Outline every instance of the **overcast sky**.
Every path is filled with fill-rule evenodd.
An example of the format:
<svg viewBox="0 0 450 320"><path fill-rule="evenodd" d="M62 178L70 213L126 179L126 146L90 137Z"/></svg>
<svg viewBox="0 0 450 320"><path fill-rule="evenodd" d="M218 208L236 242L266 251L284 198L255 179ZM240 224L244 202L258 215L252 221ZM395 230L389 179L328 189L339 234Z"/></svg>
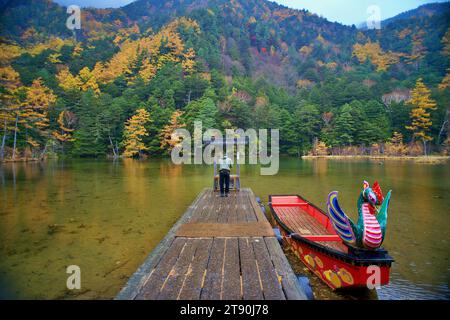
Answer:
<svg viewBox="0 0 450 320"><path fill-rule="evenodd" d="M276 2L292 8L305 9L322 16L331 21L336 21L347 25L356 24L366 21L371 14L366 12L371 5L376 5L380 10L381 20L387 19L405 11L412 9L424 4L434 2L445 2L449 0L434 0L430 1L424 0L276 0ZM82 6L91 6L100 8L113 7L121 7L135 0L54 0L64 5L76 4Z"/></svg>

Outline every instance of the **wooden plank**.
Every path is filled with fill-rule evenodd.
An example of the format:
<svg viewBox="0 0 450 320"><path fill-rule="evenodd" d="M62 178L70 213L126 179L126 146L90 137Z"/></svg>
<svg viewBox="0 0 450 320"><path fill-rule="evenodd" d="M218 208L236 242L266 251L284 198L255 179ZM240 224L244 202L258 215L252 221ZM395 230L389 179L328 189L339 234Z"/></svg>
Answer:
<svg viewBox="0 0 450 320"><path fill-rule="evenodd" d="M173 242L169 249L163 257L160 262L156 267L151 273L150 276L144 285L141 291L136 298L138 300L144 299L145 300L151 300L156 299L159 294L162 287L169 273L172 269L184 247L186 243L186 238L176 238Z"/></svg>
<svg viewBox="0 0 450 320"><path fill-rule="evenodd" d="M269 254L263 238L252 238L252 243L259 271L261 283L262 284L264 299L273 300L281 300L285 299L285 297L275 269L273 265Z"/></svg>
<svg viewBox="0 0 450 320"><path fill-rule="evenodd" d="M253 193L249 188L248 190L250 202L250 203L254 211L256 217L258 221L263 221L267 220L258 203L257 202L255 197Z"/></svg>
<svg viewBox="0 0 450 320"><path fill-rule="evenodd" d="M307 213L297 208L298 209L283 207L285 208L279 208L280 217L285 223L288 227L296 233L307 236L313 234L314 236L319 235L325 236L329 236L331 233L316 220ZM320 239L315 242L339 251L346 252L347 250L346 246L339 242L319 241ZM331 235L332 239L336 239L335 235Z"/></svg>
<svg viewBox="0 0 450 320"><path fill-rule="evenodd" d="M201 292L204 278L213 241L213 239L202 239L196 250L194 259L188 269L184 283L179 295L177 299L184 300L196 300L200 299Z"/></svg>
<svg viewBox="0 0 450 320"><path fill-rule="evenodd" d="M298 221L302 224L303 228L310 229L312 234L329 234L328 230L317 220L313 217L311 216L305 211L299 208L291 208L296 211L295 212Z"/></svg>
<svg viewBox="0 0 450 320"><path fill-rule="evenodd" d="M165 280L157 299L162 300L175 300L178 296L184 282L188 268L192 261L194 257L196 248L200 240L198 239L187 239L184 247L179 257L174 265L168 274Z"/></svg>
<svg viewBox="0 0 450 320"><path fill-rule="evenodd" d="M231 193L230 194L230 211L228 216L226 220L226 222L231 223L236 223L237 221L237 200L240 196L239 197L239 192L233 192Z"/></svg>
<svg viewBox="0 0 450 320"><path fill-rule="evenodd" d="M226 222L229 216L230 212L230 197L222 197L224 198L220 198L220 209L218 213L217 220L217 222L222 222L222 223Z"/></svg>
<svg viewBox="0 0 450 320"><path fill-rule="evenodd" d="M308 216L307 218L307 213L297 212L297 210L288 207L284 207L281 211L282 213L283 221L286 221L287 226L291 228L295 232L301 234L305 234L309 235L314 233L321 234L319 230L317 230L317 226L313 223L311 224L305 221L309 221Z"/></svg>
<svg viewBox="0 0 450 320"><path fill-rule="evenodd" d="M306 295L303 291L299 284L297 279L291 267L278 242L275 238L265 238L264 240L268 249L269 254L272 261L275 267L277 273L281 278L281 284L286 298L290 300L306 300L308 299Z"/></svg>
<svg viewBox="0 0 450 320"><path fill-rule="evenodd" d="M203 288L201 294L200 299L205 300L219 300L221 297L222 284L223 272L223 267L225 244L225 238L214 238L211 250L207 268L206 275Z"/></svg>
<svg viewBox="0 0 450 320"><path fill-rule="evenodd" d="M218 198L218 193L211 190L210 200L208 204L207 203L206 211L204 215L202 215L201 219L196 220L200 222L205 222L209 221L210 217L212 214L217 204Z"/></svg>
<svg viewBox="0 0 450 320"><path fill-rule="evenodd" d="M275 236L272 226L267 222L255 222L233 223L186 223L179 228L176 233L176 237L202 238L211 237L252 237Z"/></svg>
<svg viewBox="0 0 450 320"><path fill-rule="evenodd" d="M249 222L253 221L257 221L256 215L254 210L251 204L250 197L249 193L247 188L246 188L242 190L242 196L241 200L243 213L245 221L249 221Z"/></svg>
<svg viewBox="0 0 450 320"><path fill-rule="evenodd" d="M201 219L202 216L207 213L207 207L210 202L211 194L212 190L206 190L203 194L203 195L200 199L198 204L194 210L193 210L190 221L195 221L199 219Z"/></svg>
<svg viewBox="0 0 450 320"><path fill-rule="evenodd" d="M206 220L204 221L211 222L217 222L221 210L223 199L224 198L220 197L220 193L217 193L216 191L215 196L214 207L212 207L208 216Z"/></svg>
<svg viewBox="0 0 450 320"><path fill-rule="evenodd" d="M238 239L236 238L227 238L225 241L225 253L223 271L222 290L221 299L228 300L237 300L241 299L241 291L240 268L239 258Z"/></svg>
<svg viewBox="0 0 450 320"><path fill-rule="evenodd" d="M217 203L217 193L212 190L210 190L210 195L208 201L205 206L205 210L202 215L201 219L198 220L201 221L207 221L209 216L210 216L212 209L213 211Z"/></svg>
<svg viewBox="0 0 450 320"><path fill-rule="evenodd" d="M193 222L202 220L208 213L209 211L209 207L211 204L213 190L208 190L205 194L205 195L200 201L197 210L193 212L191 219L188 221Z"/></svg>
<svg viewBox="0 0 450 320"><path fill-rule="evenodd" d="M245 193L244 189L243 191L242 189L238 194L236 198L236 218L237 222L242 222L247 221L246 215L245 204L243 200Z"/></svg>
<svg viewBox="0 0 450 320"><path fill-rule="evenodd" d="M259 279L260 275L258 272L258 269L252 245L249 238L239 238L239 245L240 259L242 278L242 292L244 300L262 300L263 296L261 284Z"/></svg>
<svg viewBox="0 0 450 320"><path fill-rule="evenodd" d="M284 207L286 208L280 208L280 216L281 218L290 229L296 233L303 234L301 235L307 234L311 234L312 232L311 230L306 228L306 227L303 223L302 225L301 219L302 217L297 214L294 214L290 208Z"/></svg>

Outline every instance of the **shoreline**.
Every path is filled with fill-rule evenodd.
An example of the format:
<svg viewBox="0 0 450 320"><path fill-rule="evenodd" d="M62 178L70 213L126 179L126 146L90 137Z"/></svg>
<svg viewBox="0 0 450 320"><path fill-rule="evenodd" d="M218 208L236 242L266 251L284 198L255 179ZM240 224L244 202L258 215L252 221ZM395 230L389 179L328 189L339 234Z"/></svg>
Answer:
<svg viewBox="0 0 450 320"><path fill-rule="evenodd" d="M381 156L359 155L337 155L317 156L313 156L309 155L307 156L302 156L301 159L309 160L316 159L321 159L344 160L352 160L356 159L363 160L361 159L368 160L408 160L408 161L412 160L418 163L444 163L450 160L450 156L440 156L436 155L426 156L387 156L379 155Z"/></svg>
<svg viewBox="0 0 450 320"><path fill-rule="evenodd" d="M299 159L309 160L318 159L345 160L397 160L408 160L408 161L412 160L419 163L444 163L450 160L450 156L431 155L429 156L387 156L381 155L377 156L365 155L325 155L327 156L320 155L314 156L312 155L300 156ZM0 163L26 163L45 162L48 158L43 159L35 158L19 158L14 160L10 159L3 159ZM113 160L112 158L108 157L104 157L103 159ZM70 159L81 159L79 158L67 158ZM156 157L159 159L162 157Z"/></svg>

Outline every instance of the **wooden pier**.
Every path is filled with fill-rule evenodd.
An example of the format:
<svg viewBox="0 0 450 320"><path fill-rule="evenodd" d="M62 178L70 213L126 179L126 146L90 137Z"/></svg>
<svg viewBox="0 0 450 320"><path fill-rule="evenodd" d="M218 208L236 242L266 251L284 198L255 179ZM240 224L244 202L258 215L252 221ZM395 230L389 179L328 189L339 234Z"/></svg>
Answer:
<svg viewBox="0 0 450 320"><path fill-rule="evenodd" d="M193 300L254 300L269 299L273 300L294 299L306 299L306 295L302 290L277 240L269 223L257 202L253 192L246 188L236 192L231 192L228 198L221 198L218 193L209 188L203 190L185 213L148 257L117 296L116 299L170 299Z"/></svg>

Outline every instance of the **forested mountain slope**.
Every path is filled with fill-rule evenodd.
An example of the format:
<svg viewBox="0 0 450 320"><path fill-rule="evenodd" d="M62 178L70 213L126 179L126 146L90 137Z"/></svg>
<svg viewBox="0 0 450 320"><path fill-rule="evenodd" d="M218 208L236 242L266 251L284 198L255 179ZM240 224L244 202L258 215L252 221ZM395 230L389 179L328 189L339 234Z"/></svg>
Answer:
<svg viewBox="0 0 450 320"><path fill-rule="evenodd" d="M136 150L126 155L158 155L166 153L174 145L167 133L179 126L191 127L195 119L202 119L207 127L280 128L282 152L301 155L310 152L385 152L385 143L397 153L421 153L420 145L410 144L409 150L403 145L414 141L432 141L433 151L447 152L449 87L450 41L448 3L428 5L386 21L380 30L361 30L329 21L307 11L290 9L265 0L173 0L169 1L139 0L119 9L82 9L81 30L73 32L66 27L67 9L49 0L2 1L0 14L2 103L2 149L8 158L16 151L21 155L35 156L50 152L80 156L118 155L134 146ZM437 103L429 108L430 118L420 120L424 127L412 126L420 101L413 104L411 90L416 87L424 95ZM130 120L137 120L148 135L140 135L129 128Z"/></svg>

